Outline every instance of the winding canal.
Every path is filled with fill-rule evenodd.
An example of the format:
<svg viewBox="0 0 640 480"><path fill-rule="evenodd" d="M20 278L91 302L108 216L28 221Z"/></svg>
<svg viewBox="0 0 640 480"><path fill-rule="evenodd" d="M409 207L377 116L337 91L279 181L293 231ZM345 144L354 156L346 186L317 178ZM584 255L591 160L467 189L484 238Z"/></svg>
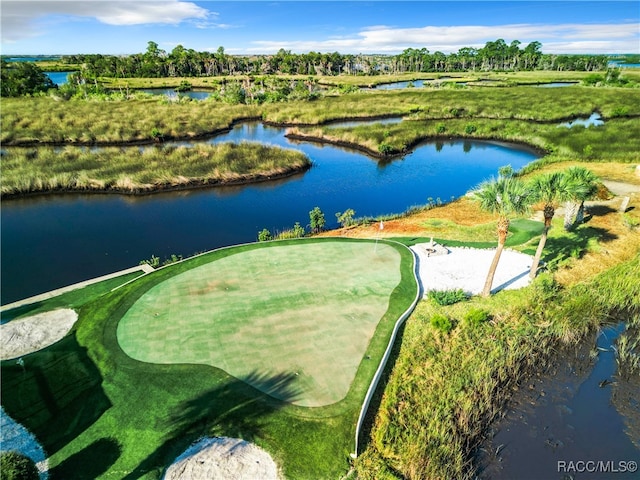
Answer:
<svg viewBox="0 0 640 480"><path fill-rule="evenodd" d="M130 196L110 194L82 194L50 195L3 201L1 221L2 241L2 304L135 265L155 254L163 259L173 254L188 255L226 245L255 241L259 230L267 227L272 233L290 228L298 221L304 226L309 223L309 211L318 205L325 214L328 228L337 226L335 213L351 208L361 217L403 212L410 206L426 204L429 198L446 201L462 195L483 180L495 175L499 167L509 164L516 170L538 157L535 153L517 147L488 142L466 141L424 143L404 157L387 163L378 162L361 153L330 146L287 140L284 128L268 126L255 122L236 125L230 132L211 138L209 142L254 141L301 150L313 161L313 167L305 173L288 179L244 186L161 193L145 196Z"/></svg>

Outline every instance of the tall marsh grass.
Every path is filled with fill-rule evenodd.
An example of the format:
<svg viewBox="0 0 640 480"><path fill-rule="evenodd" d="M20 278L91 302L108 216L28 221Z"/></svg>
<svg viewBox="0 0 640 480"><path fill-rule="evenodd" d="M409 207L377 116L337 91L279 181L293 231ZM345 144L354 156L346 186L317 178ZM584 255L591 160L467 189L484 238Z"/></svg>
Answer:
<svg viewBox="0 0 640 480"><path fill-rule="evenodd" d="M527 373L542 367L558 344L576 342L610 316L621 311L640 313L640 259L636 258L607 271L592 280L564 289L547 274L539 276L530 288L522 291L504 292L489 299L473 298L470 302L444 307L423 300L407 323L399 354L385 391L372 429L370 443L356 463L358 477L364 479L404 478L413 479L474 479L473 451L478 446L489 423L499 415L506 401ZM446 336L430 324L430 319L437 314L446 315L456 327ZM470 309L481 309L491 316L492 321L476 323L462 321Z"/></svg>
<svg viewBox="0 0 640 480"><path fill-rule="evenodd" d="M99 190L132 193L192 186L248 182L291 174L308 168L311 162L301 152L253 143L225 143L216 145L203 144L190 148L185 147L109 148L93 149L66 147L60 150L49 147L44 147L33 149L7 148L2 158L2 178L1 195L6 196L35 192Z"/></svg>

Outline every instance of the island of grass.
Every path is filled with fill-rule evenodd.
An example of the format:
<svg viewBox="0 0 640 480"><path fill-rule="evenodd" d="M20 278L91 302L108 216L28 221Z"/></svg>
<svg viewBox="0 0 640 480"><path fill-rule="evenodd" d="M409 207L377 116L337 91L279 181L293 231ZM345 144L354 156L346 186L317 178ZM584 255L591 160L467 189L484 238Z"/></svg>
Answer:
<svg viewBox="0 0 640 480"><path fill-rule="evenodd" d="M59 151L51 147L32 149L9 149L3 155L3 165L1 195L7 197L32 193L94 191L98 192L139 193L210 186L220 186L252 183L286 177L305 171L311 166L311 161L299 151L255 143L245 143L199 144L189 147L154 147L122 149L110 146L89 151L71 147Z"/></svg>
<svg viewBox="0 0 640 480"><path fill-rule="evenodd" d="M353 452L356 421L366 393L400 317L415 304L417 293L413 256L407 248L394 242L320 238L252 244L222 249L166 267L75 307L80 315L72 335L39 352L23 357L22 366L13 361L2 362L3 406L9 415L41 439L55 478L105 478L118 471L122 478L158 478L177 455L201 436L229 436L247 439L266 449L290 478L337 478L347 469L349 453Z"/></svg>

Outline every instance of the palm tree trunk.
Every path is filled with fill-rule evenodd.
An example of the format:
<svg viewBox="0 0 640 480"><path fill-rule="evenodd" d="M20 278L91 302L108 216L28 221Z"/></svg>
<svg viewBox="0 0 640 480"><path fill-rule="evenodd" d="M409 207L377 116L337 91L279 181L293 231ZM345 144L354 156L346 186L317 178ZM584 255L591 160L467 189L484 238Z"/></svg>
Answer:
<svg viewBox="0 0 640 480"><path fill-rule="evenodd" d="M545 226L538 245L533 261L529 274L530 279L534 279L536 276L538 267L543 250L547 239L549 228Z"/></svg>
<svg viewBox="0 0 640 480"><path fill-rule="evenodd" d="M552 206L545 206L544 211L544 227L533 261L530 271L529 276L531 279L535 278L542 253L548 237L548 233L550 229L555 210Z"/></svg>
<svg viewBox="0 0 640 480"><path fill-rule="evenodd" d="M491 289L501 254L504 247L504 243L499 243L497 248L489 270L482 293L482 296L487 297L491 295Z"/></svg>
<svg viewBox="0 0 640 480"><path fill-rule="evenodd" d="M482 293L482 296L487 297L491 295L491 289L501 254L504 248L508 232L509 224L509 220L505 218L498 220L498 245L488 273Z"/></svg>
<svg viewBox="0 0 640 480"><path fill-rule="evenodd" d="M576 222L577 215L580 204L577 202L570 201L565 204L565 209L564 226L565 230L569 231L575 226Z"/></svg>

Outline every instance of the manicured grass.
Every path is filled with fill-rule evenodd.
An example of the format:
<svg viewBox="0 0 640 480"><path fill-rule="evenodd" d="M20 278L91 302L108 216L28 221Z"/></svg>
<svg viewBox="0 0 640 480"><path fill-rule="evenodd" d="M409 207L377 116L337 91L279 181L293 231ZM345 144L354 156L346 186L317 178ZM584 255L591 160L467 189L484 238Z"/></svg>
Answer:
<svg viewBox="0 0 640 480"><path fill-rule="evenodd" d="M206 364L219 368L267 393L271 392L272 386L256 379L286 377L291 378L286 400L304 406L321 406L337 402L346 396L360 362L379 321L387 309L390 294L400 280L400 255L394 247L384 244L334 242L280 246L246 251L196 268L167 280L149 290L126 312L118 327L118 340L123 350L133 358L150 363L175 364L181 363Z"/></svg>
<svg viewBox="0 0 640 480"><path fill-rule="evenodd" d="M345 398L331 405L313 408L292 405L295 375L287 371L274 374L254 369L249 376L238 379L219 368L194 364L153 364L132 359L121 349L117 332L120 321L135 304L154 288L180 275L208 265L240 254L301 246L328 246L335 254L334 240L311 239L267 244L254 244L215 251L159 270L82 306L73 335L40 352L24 357L24 368L12 362L2 362L2 403L7 413L34 433L49 455L54 478L159 478L164 467L192 442L203 435L221 435L244 438L260 445L273 455L288 478L338 478L346 473L354 446L355 424L363 398L387 344L396 320L414 300L416 293L412 254L404 248L380 241L377 247L396 249L391 257L399 256L399 280L391 292L387 292L388 304L366 349ZM333 283L334 273L343 268L343 257L331 257L327 266L326 282ZM346 246L361 245L375 251L375 243L341 240ZM270 276L262 276L262 288L269 289ZM251 385L257 385L273 394L268 395Z"/></svg>
<svg viewBox="0 0 640 480"><path fill-rule="evenodd" d="M113 289L122 285L143 275L143 271L137 271L106 280L53 297L44 301L29 304L19 307L4 311L0 316L3 322L12 320L63 307L77 309L90 302L108 293Z"/></svg>
<svg viewBox="0 0 640 480"><path fill-rule="evenodd" d="M200 144L191 148L183 147L131 148L124 150L114 147L85 151L71 146L59 151L52 148L26 149L19 148L7 149L3 157L2 185L1 192L3 196L46 191L116 191L126 193L150 192L167 189L254 182L294 174L310 167L311 161L301 152L272 146L250 143L225 143L216 145Z"/></svg>

